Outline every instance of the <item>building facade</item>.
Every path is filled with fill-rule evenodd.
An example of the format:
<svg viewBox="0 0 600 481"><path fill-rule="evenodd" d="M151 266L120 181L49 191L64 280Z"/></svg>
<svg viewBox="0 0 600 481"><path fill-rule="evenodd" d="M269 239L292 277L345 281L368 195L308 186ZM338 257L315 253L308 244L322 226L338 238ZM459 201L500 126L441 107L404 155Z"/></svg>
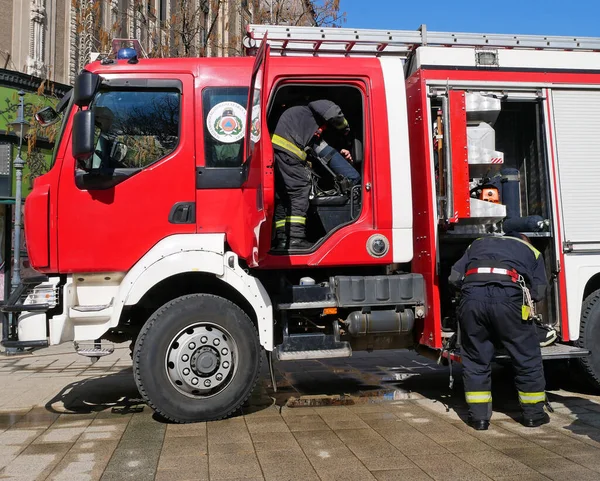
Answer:
<svg viewBox="0 0 600 481"><path fill-rule="evenodd" d="M111 51L111 43L114 38L137 38L148 56L224 56L241 54L241 41L247 24L253 21L304 24L310 24L311 1L305 0L0 0L0 68L18 71L64 84L72 84L76 76L86 63Z"/></svg>

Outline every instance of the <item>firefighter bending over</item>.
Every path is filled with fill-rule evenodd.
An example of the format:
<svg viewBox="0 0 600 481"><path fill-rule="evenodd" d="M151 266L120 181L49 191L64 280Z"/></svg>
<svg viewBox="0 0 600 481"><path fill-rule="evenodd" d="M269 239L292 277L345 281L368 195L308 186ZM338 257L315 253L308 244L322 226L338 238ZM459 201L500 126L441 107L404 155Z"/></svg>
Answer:
<svg viewBox="0 0 600 481"><path fill-rule="evenodd" d="M469 425L478 430L487 430L492 413L491 372L491 362L495 352L495 343L500 341L510 355L515 371L515 381L522 410L521 423L527 427L536 427L549 422L549 416L543 409L546 401L545 382L540 347L556 340L556 331L550 328L540 329L544 339L539 338L538 329L530 316L530 307L534 302L527 302L527 296L538 303L545 297L547 282L544 261L540 252L532 246L525 235L517 233L508 233L503 237L486 237L475 240L457 263L453 266L449 281L455 287L460 287L462 295L458 310L461 333L461 350L465 396L469 409Z"/></svg>
<svg viewBox="0 0 600 481"><path fill-rule="evenodd" d="M276 163L276 189L279 200L274 214L278 250L293 249L307 249L313 245L306 240L305 227L312 181L311 170L306 161L311 151L327 161L330 169L335 173L348 179L355 185L360 182L360 175L348 162L353 161L350 152L344 148L338 152L320 137L319 131L325 129L332 130L342 135L348 134L349 126L339 106L328 100L316 100L305 106L295 106L288 109L282 114L276 126L272 139Z"/></svg>

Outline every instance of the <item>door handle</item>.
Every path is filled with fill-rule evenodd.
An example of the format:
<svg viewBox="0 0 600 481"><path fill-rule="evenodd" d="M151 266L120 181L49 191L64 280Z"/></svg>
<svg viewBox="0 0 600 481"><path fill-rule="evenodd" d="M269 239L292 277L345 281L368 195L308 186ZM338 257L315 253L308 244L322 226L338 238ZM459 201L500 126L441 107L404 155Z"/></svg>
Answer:
<svg viewBox="0 0 600 481"><path fill-rule="evenodd" d="M179 202L174 204L170 212L169 217L169 222L175 224L195 224L196 220L195 206L195 202Z"/></svg>

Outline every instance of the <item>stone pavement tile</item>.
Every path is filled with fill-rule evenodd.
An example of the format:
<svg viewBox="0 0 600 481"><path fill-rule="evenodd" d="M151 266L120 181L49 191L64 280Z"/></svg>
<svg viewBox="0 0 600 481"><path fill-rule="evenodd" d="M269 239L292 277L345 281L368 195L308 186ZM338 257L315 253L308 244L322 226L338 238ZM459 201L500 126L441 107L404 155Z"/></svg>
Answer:
<svg viewBox="0 0 600 481"><path fill-rule="evenodd" d="M105 468L110 458L110 455L95 453L67 453L61 460L47 478L48 481L96 481L100 479Z"/></svg>
<svg viewBox="0 0 600 481"><path fill-rule="evenodd" d="M527 465L533 469L549 477L553 477L559 472L571 473L574 469L585 468L574 462L562 457L548 458L537 457L539 458L522 459L522 463ZM595 476L599 476L596 472ZM577 479L574 476L573 479Z"/></svg>
<svg viewBox="0 0 600 481"><path fill-rule="evenodd" d="M280 409L277 405L273 404L269 398L269 405L264 405L263 397L261 397L254 402L260 403L258 406L253 404L249 409L244 407L245 418L274 417L281 417Z"/></svg>
<svg viewBox="0 0 600 481"><path fill-rule="evenodd" d="M0 412L0 432L1 432L11 427L21 419L26 412Z"/></svg>
<svg viewBox="0 0 600 481"><path fill-rule="evenodd" d="M27 429L36 428L47 428L56 421L60 415L48 411L44 408L33 408L26 414L20 418L18 422L13 425L13 428L18 429L23 428Z"/></svg>
<svg viewBox="0 0 600 481"><path fill-rule="evenodd" d="M296 431L315 431L328 429L328 426L319 415L315 414L311 414L300 416L299 415L293 416L288 416L283 418L288 426L289 430L293 432Z"/></svg>
<svg viewBox="0 0 600 481"><path fill-rule="evenodd" d="M430 436L444 448L452 453L467 452L480 452L495 451L495 449L491 446L474 437L464 434L461 436L456 436L452 439L448 438L437 438Z"/></svg>
<svg viewBox="0 0 600 481"><path fill-rule="evenodd" d="M367 457L360 456L355 452L367 469L371 471L382 470L395 470L416 468L415 464L405 456L401 454L385 457L381 456Z"/></svg>
<svg viewBox="0 0 600 481"><path fill-rule="evenodd" d="M91 453L98 456L100 458L107 457L105 458L110 459L116 449L119 443L115 441L92 441L90 442L78 442L74 444L68 453L68 455L82 453L84 454Z"/></svg>
<svg viewBox="0 0 600 481"><path fill-rule="evenodd" d="M452 454L445 454L439 455L411 455L408 457L425 472L436 480L469 481L490 481L489 477L471 465Z"/></svg>
<svg viewBox="0 0 600 481"><path fill-rule="evenodd" d="M214 454L209 456L209 474L211 481L224 480L232 480L263 479L262 472L255 453L239 453L235 454Z"/></svg>
<svg viewBox="0 0 600 481"><path fill-rule="evenodd" d="M539 473L535 473L528 474L526 478L521 475L511 476L507 476L495 477L493 481L549 481L551 479Z"/></svg>
<svg viewBox="0 0 600 481"><path fill-rule="evenodd" d="M575 465L575 467L572 467L569 471L565 471L543 472L547 477L554 481L571 481L575 480L580 481L597 481L599 477L598 473L582 466Z"/></svg>
<svg viewBox="0 0 600 481"><path fill-rule="evenodd" d="M185 436L187 437L169 438L165 438L162 447L161 456L173 457L179 456L206 455L208 451L207 438L204 436L191 437L193 436Z"/></svg>
<svg viewBox="0 0 600 481"><path fill-rule="evenodd" d="M362 412L357 413L360 418L364 421L368 423L370 421L394 421L398 419L395 413L388 411L383 412L372 412L360 413Z"/></svg>
<svg viewBox="0 0 600 481"><path fill-rule="evenodd" d="M372 473L378 481L430 481L433 479L418 467L410 468L398 470L392 470L372 471Z"/></svg>
<svg viewBox="0 0 600 481"><path fill-rule="evenodd" d="M89 414L81 414L73 415L63 414L59 416L56 421L49 427L53 429L56 428L86 427L90 426L96 416L96 413L91 413Z"/></svg>
<svg viewBox="0 0 600 481"><path fill-rule="evenodd" d="M362 414L385 413L389 413L392 407L385 403L369 403L367 404L360 404L348 406L346 407L349 412L359 415Z"/></svg>
<svg viewBox="0 0 600 481"><path fill-rule="evenodd" d="M208 480L208 456L204 455L186 456L169 456L161 455L157 471L157 479L173 480L204 479ZM169 479L168 475L172 476Z"/></svg>
<svg viewBox="0 0 600 481"><path fill-rule="evenodd" d="M122 481L128 479L135 481L155 481L155 468L149 469L145 469L140 469L123 471L119 470L108 469L104 471L99 481Z"/></svg>
<svg viewBox="0 0 600 481"><path fill-rule="evenodd" d="M87 427L78 440L78 442L93 441L119 441L126 429L126 424L119 424L115 425L105 425L91 426Z"/></svg>
<svg viewBox="0 0 600 481"><path fill-rule="evenodd" d="M48 429L41 435L33 441L33 444L46 443L74 443L81 435L85 431L85 427L73 427L71 428L64 428Z"/></svg>
<svg viewBox="0 0 600 481"><path fill-rule="evenodd" d="M311 460L316 471L319 477L322 481L337 481L341 480L348 481L376 481L376 478L355 458L342 458L333 459L323 463L316 463Z"/></svg>
<svg viewBox="0 0 600 481"><path fill-rule="evenodd" d="M418 455L421 454L449 454L447 449L433 440L429 437L415 430L411 432L403 431L397 431L392 428L387 429L378 429L377 431L389 442L405 455L412 454Z"/></svg>
<svg viewBox="0 0 600 481"><path fill-rule="evenodd" d="M250 434L243 418L237 417L219 421L215 421L207 423L207 429L209 446L215 443L230 443L251 442Z"/></svg>
<svg viewBox="0 0 600 481"><path fill-rule="evenodd" d="M119 474L124 478L145 480L151 479L158 464L166 429L165 425L156 423L149 414L143 413L134 415L131 419L118 445L113 454L103 475L102 480L118 479Z"/></svg>
<svg viewBox="0 0 600 481"><path fill-rule="evenodd" d="M20 456L35 455L46 455L46 454L59 456L61 457L65 455L72 447L74 443L49 443L47 444L30 444L26 449L21 452Z"/></svg>
<svg viewBox="0 0 600 481"><path fill-rule="evenodd" d="M1 475L1 470L6 466L9 464L16 458L17 454L8 454L2 453L4 454L0 454L0 477Z"/></svg>
<svg viewBox="0 0 600 481"><path fill-rule="evenodd" d="M128 415L114 414L108 411L108 415L104 415L107 411L98 412L89 427L114 426L122 426L126 427L132 418L132 414Z"/></svg>
<svg viewBox="0 0 600 481"><path fill-rule="evenodd" d="M581 455L572 455L566 457L577 464L600 473L600 456L597 454L585 454Z"/></svg>
<svg viewBox="0 0 600 481"><path fill-rule="evenodd" d="M345 447L343 443L337 435L333 431L330 430L326 431L298 432L293 433L296 439L309 458L311 454L317 454L325 450L329 449Z"/></svg>
<svg viewBox="0 0 600 481"><path fill-rule="evenodd" d="M110 479L119 479L115 477L119 472L125 478L137 479L138 476L144 478L149 473L154 473L157 466L160 453L153 449L149 449L145 447L140 447L133 449L123 449L119 445L114 452L107 466L104 474L109 476Z"/></svg>
<svg viewBox="0 0 600 481"><path fill-rule="evenodd" d="M455 454L460 458L490 477L506 476L511 475L522 475L526 480L529 475L536 473L533 469L517 460L512 459L505 454L499 451L490 451L481 452L460 452Z"/></svg>
<svg viewBox="0 0 600 481"><path fill-rule="evenodd" d="M299 480L306 481L319 481L319 478L311 464L302 452L299 454L294 451L289 453L269 451L258 451L257 454L262 471L266 481L295 481Z"/></svg>
<svg viewBox="0 0 600 481"><path fill-rule="evenodd" d="M291 418L298 416L303 416L318 415L314 408L310 407L295 407L282 406L280 412L281 416L286 419Z"/></svg>
<svg viewBox="0 0 600 481"><path fill-rule="evenodd" d="M511 458L522 462L527 459L542 458L560 458L560 455L542 447L538 446L534 447L519 447L505 448L501 449L502 452Z"/></svg>
<svg viewBox="0 0 600 481"><path fill-rule="evenodd" d="M571 454L589 454L585 452L580 451L598 452L598 449L560 432L553 430L553 434L543 433L531 440L537 444L545 448L563 456Z"/></svg>
<svg viewBox="0 0 600 481"><path fill-rule="evenodd" d="M257 452L268 451L301 451L300 446L291 432L259 432L251 434L254 447Z"/></svg>
<svg viewBox="0 0 600 481"><path fill-rule="evenodd" d="M177 424L171 424L167 425L165 436L165 439L176 437L183 437L194 436L192 437L205 436L206 438L207 432L207 425L206 421L201 423Z"/></svg>
<svg viewBox="0 0 600 481"><path fill-rule="evenodd" d="M9 479L16 478L26 479L30 481L45 479L64 454L22 454L16 458L1 471L1 476Z"/></svg>
<svg viewBox="0 0 600 481"><path fill-rule="evenodd" d="M370 426L357 416L351 417L342 417L338 418L329 416L324 417L325 422L332 430L338 430L367 428Z"/></svg>
<svg viewBox="0 0 600 481"><path fill-rule="evenodd" d="M362 429L351 429L336 431L337 436L347 445L354 443L363 443L375 441L384 441L384 438L376 431L372 429L368 428Z"/></svg>
<svg viewBox="0 0 600 481"><path fill-rule="evenodd" d="M374 438L362 437L364 438L357 438L352 440L344 441L345 443L359 459L363 460L367 459L385 457L396 457L402 461L405 457L399 450L382 437L378 439Z"/></svg>
<svg viewBox="0 0 600 481"><path fill-rule="evenodd" d="M250 442L245 442L243 443L225 443L209 444L208 452L210 456L217 454L242 454L255 453L256 451L254 445Z"/></svg>
<svg viewBox="0 0 600 481"><path fill-rule="evenodd" d="M41 429L10 429L0 433L0 446L15 445L25 446L29 444L40 435L44 431Z"/></svg>
<svg viewBox="0 0 600 481"><path fill-rule="evenodd" d="M246 417L245 420L247 425L247 429L251 434L261 432L289 432L288 426L285 422L280 416L274 417Z"/></svg>

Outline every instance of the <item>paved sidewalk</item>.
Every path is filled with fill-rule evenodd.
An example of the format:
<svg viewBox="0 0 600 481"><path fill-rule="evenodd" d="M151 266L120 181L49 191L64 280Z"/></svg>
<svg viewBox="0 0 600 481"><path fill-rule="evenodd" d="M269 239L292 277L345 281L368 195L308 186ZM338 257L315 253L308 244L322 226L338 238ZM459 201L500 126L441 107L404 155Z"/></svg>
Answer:
<svg viewBox="0 0 600 481"><path fill-rule="evenodd" d="M267 376L239 415L223 421L187 425L161 424L140 401L131 374L128 346L119 346L113 354L95 364L73 353L69 344L18 357L0 357L0 479L84 481L129 479L165 481L198 480L450 480L600 480L600 397L553 390L550 395L555 410L551 424L535 429L525 429L513 420L518 411L509 369L497 369L494 379L494 413L492 426L488 432L477 432L466 426L460 373L455 370L456 384L453 391L448 390L448 370L406 351L361 353L349 359L276 364L278 392L273 393Z"/></svg>

